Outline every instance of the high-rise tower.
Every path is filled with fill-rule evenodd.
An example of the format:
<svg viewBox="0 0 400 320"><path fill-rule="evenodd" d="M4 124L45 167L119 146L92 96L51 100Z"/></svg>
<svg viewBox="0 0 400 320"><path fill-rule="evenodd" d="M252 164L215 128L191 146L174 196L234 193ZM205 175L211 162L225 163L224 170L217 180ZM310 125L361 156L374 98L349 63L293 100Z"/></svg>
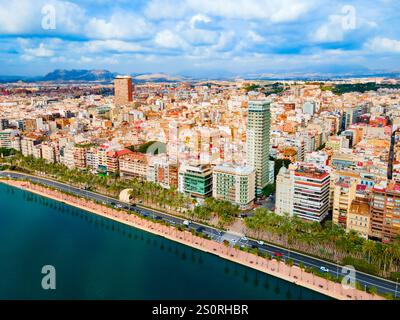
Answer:
<svg viewBox="0 0 400 320"><path fill-rule="evenodd" d="M248 109L247 147L247 163L256 170L256 194L260 195L264 187L268 184L269 176L269 156L270 134L270 103L266 101L250 101Z"/></svg>
<svg viewBox="0 0 400 320"><path fill-rule="evenodd" d="M117 76L114 81L114 86L115 92L114 99L114 103L116 106L120 106L128 104L133 101L132 92L132 78L129 76Z"/></svg>

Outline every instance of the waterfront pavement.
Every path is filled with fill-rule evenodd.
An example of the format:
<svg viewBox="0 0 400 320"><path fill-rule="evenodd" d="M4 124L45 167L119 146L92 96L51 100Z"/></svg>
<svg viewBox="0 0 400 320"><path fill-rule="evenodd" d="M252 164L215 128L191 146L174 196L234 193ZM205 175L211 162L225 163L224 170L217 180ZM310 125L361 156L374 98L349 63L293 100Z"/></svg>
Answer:
<svg viewBox="0 0 400 320"><path fill-rule="evenodd" d="M205 225L199 223L191 222L189 228L208 235L212 240L221 243L225 240L229 241L231 245L235 244L239 246L251 248L257 248L262 252L267 253L273 256L277 253L281 254L283 260L289 259L293 260L295 266L302 264L307 267L313 267L318 269L323 266L328 269L330 274L334 276L343 276L347 274L342 273L342 266L300 253L267 243L262 244L253 239L244 239L238 234L227 232ZM113 198L55 181L42 177L33 176L21 173L2 171L0 177L16 179L24 179L58 189L62 191L71 193L84 198L97 201L107 205L118 206L126 210L131 210L136 212L143 216L151 217L157 220L163 220L169 224L175 226L183 226L183 223L186 219L174 216L161 212L143 207L139 205L130 205ZM363 287L370 286L376 287L379 293L390 293L394 296L400 297L397 284L395 282L356 271L356 279Z"/></svg>

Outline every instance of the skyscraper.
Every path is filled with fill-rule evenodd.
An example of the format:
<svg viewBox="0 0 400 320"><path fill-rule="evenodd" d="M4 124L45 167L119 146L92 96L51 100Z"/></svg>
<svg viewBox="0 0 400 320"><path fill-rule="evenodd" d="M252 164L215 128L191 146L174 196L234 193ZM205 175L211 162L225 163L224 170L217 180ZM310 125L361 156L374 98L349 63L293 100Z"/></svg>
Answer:
<svg viewBox="0 0 400 320"><path fill-rule="evenodd" d="M268 184L269 178L269 156L270 134L270 104L266 101L250 101L248 109L247 147L247 164L256 170L256 194L260 195L264 187Z"/></svg>
<svg viewBox="0 0 400 320"><path fill-rule="evenodd" d="M116 106L120 106L128 104L133 101L132 92L132 78L129 76L117 76L115 79L114 83L115 93L114 99L114 103Z"/></svg>

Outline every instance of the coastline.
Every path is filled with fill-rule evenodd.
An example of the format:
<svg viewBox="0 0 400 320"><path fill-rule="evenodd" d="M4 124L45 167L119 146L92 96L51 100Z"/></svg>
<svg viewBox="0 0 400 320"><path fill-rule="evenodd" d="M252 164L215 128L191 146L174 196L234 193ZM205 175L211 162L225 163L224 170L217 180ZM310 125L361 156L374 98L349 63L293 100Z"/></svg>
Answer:
<svg viewBox="0 0 400 320"><path fill-rule="evenodd" d="M384 298L379 296L370 294L363 291L351 288L345 290L340 283L336 283L303 271L303 270L296 266L288 267L285 263L276 261L275 259L269 260L257 256L234 248L228 247L223 244L196 236L187 231L181 231L174 227L165 225L147 220L133 214L129 215L124 212L98 204L92 201L65 194L59 191L24 181L10 180L0 179L0 181L8 185L58 201L62 202L80 209L127 225L168 239L196 249L216 255L222 258L262 272L339 300L384 300Z"/></svg>

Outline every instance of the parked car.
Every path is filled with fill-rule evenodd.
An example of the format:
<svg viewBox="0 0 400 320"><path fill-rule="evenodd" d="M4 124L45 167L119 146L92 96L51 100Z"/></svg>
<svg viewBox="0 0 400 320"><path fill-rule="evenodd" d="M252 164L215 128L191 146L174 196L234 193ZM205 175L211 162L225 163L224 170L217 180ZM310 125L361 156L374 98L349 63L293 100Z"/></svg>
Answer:
<svg viewBox="0 0 400 320"><path fill-rule="evenodd" d="M241 238L242 241L248 241L248 238L244 236L244 237Z"/></svg>
<svg viewBox="0 0 400 320"><path fill-rule="evenodd" d="M283 254L279 252L274 252L274 256L277 257L282 258L283 256Z"/></svg>
<svg viewBox="0 0 400 320"><path fill-rule="evenodd" d="M264 242L262 241L258 241L256 242L260 245L264 245Z"/></svg>
<svg viewBox="0 0 400 320"><path fill-rule="evenodd" d="M189 226L191 222L187 220L186 219L183 223L183 225L185 225L186 227L190 227Z"/></svg>

